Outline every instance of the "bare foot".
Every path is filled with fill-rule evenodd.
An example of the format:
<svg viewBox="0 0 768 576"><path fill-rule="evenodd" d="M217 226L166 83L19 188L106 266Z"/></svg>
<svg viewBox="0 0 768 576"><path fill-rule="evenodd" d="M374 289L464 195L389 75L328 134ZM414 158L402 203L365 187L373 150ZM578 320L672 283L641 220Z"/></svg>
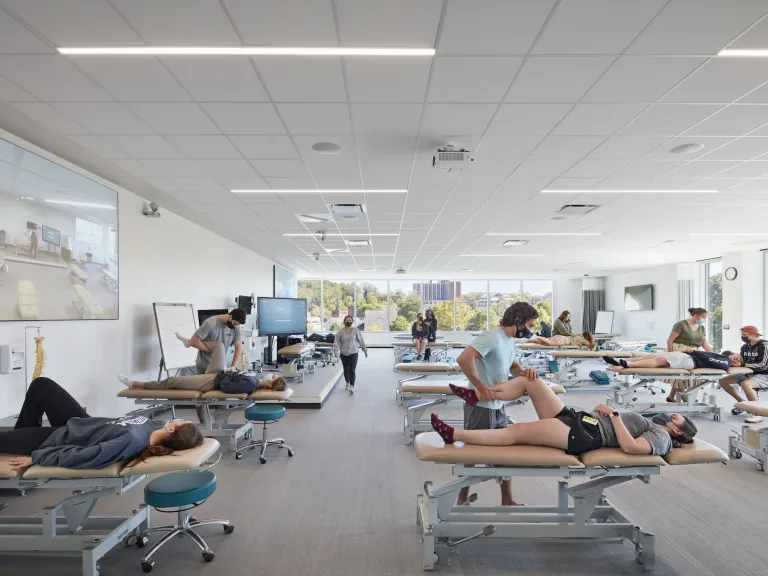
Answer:
<svg viewBox="0 0 768 576"><path fill-rule="evenodd" d="M517 502L513 499L502 498L502 502L501 505L504 506L524 506L524 504L520 503Z"/></svg>

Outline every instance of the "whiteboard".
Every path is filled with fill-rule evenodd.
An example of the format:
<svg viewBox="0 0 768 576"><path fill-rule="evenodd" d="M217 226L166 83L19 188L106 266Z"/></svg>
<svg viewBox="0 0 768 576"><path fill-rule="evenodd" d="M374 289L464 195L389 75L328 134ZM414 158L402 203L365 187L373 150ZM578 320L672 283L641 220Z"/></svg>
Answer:
<svg viewBox="0 0 768 576"><path fill-rule="evenodd" d="M595 334L611 334L613 327L614 311L598 311L596 321L595 330Z"/></svg>
<svg viewBox="0 0 768 576"><path fill-rule="evenodd" d="M189 339L196 330L195 316L192 304L153 303L158 334L165 370L172 370L194 366L198 351L194 348L185 348L181 341L176 337L176 331Z"/></svg>

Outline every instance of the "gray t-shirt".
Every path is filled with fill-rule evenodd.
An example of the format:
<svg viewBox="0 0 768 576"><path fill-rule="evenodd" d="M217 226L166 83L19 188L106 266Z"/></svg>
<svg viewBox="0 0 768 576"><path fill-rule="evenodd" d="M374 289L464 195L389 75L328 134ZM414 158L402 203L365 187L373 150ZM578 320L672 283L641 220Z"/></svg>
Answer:
<svg viewBox="0 0 768 576"><path fill-rule="evenodd" d="M219 316L212 316L204 321L195 333L204 342L210 341L221 342L226 350L237 340L241 340L242 334L241 327L229 328L226 323L221 321ZM206 352L198 351L196 362L197 369L204 372L211 360L211 352Z"/></svg>
<svg viewBox="0 0 768 576"><path fill-rule="evenodd" d="M509 371L516 358L516 350L513 338L508 337L501 326L480 334L469 344L483 357L475 361L477 375L486 386L492 386L509 380ZM496 400L479 402L476 406L497 410L504 406L504 402ZM470 381L469 386L474 389Z"/></svg>
<svg viewBox="0 0 768 576"><path fill-rule="evenodd" d="M633 412L623 412L619 414L627 429L633 438L644 437L651 446L653 455L663 455L669 452L672 448L671 436L663 429L641 415ZM605 447L620 447L610 416L605 415L594 411L591 415L597 420Z"/></svg>

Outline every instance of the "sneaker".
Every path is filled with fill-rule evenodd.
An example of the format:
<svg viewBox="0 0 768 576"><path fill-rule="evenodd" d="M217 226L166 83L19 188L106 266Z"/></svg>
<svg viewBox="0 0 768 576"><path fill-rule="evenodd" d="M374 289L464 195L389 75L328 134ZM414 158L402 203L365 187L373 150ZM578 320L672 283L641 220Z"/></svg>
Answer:
<svg viewBox="0 0 768 576"><path fill-rule="evenodd" d="M348 389L349 394L352 395L354 394L354 386L348 386L347 391Z"/></svg>
<svg viewBox="0 0 768 576"><path fill-rule="evenodd" d="M736 416L745 412L744 410L734 407L731 411L732 415Z"/></svg>
<svg viewBox="0 0 768 576"><path fill-rule="evenodd" d="M745 423L750 424L758 424L763 422L763 417L761 416L751 416L745 419Z"/></svg>

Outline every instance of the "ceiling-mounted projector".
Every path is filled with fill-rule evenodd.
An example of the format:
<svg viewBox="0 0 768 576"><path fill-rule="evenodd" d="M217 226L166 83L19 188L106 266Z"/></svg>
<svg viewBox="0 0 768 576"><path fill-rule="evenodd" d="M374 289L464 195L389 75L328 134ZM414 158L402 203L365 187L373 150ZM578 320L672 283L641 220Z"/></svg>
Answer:
<svg viewBox="0 0 768 576"><path fill-rule="evenodd" d="M456 150L452 145L448 145L442 148L438 148L436 155L433 156L432 169L433 175L442 176L456 175L464 171L472 163L471 152L465 149Z"/></svg>
<svg viewBox="0 0 768 576"><path fill-rule="evenodd" d="M405 274L408 272L402 267L401 267L396 270L397 275L398 274Z"/></svg>

